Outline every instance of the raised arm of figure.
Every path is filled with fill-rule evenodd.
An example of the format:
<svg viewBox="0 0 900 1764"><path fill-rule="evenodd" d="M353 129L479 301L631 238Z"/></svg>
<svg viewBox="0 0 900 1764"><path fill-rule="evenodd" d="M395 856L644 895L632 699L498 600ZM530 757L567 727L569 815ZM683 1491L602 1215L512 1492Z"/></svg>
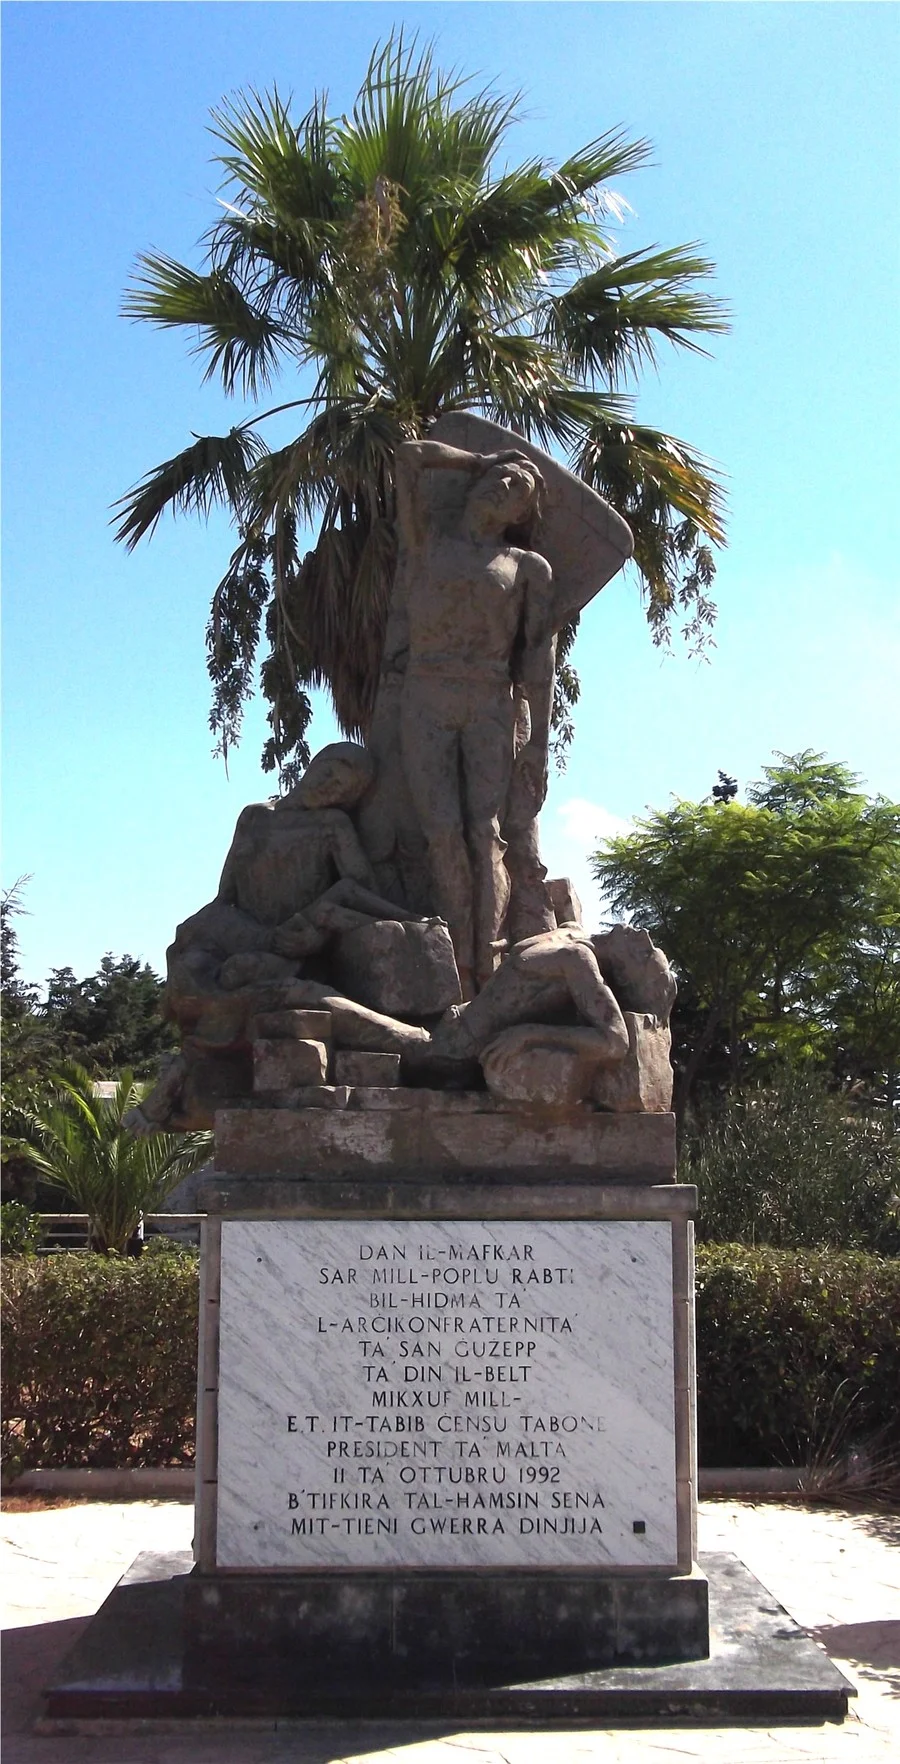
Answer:
<svg viewBox="0 0 900 1764"><path fill-rule="evenodd" d="M420 545L425 539L425 518L417 488L418 475L425 469L439 469L466 472L475 477L501 463L522 461L530 464L526 454L514 449L492 454L474 453L436 441L420 440L401 443L395 453L395 482L398 523L402 537L407 544Z"/></svg>

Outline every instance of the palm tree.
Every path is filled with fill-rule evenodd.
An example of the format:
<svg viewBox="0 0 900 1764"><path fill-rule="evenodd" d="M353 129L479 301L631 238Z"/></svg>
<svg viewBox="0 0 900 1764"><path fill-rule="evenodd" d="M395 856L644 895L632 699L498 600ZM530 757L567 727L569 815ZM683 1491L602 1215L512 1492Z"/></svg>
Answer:
<svg viewBox="0 0 900 1764"><path fill-rule="evenodd" d="M168 508L205 513L216 503L230 510L239 540L212 602L207 641L214 700L211 722L222 753L237 739L263 633L270 649L260 671L272 732L262 762L289 782L305 759L310 685L327 684L344 731L365 735L375 695L394 560L393 454L399 440L422 434L442 411L472 408L554 448L630 521L650 626L660 642L680 612L688 639L699 645L715 614L708 592L715 571L708 541L723 540L721 490L706 460L680 441L633 421L625 386L657 358L659 341L698 351L698 336L727 329L723 305L698 287L714 268L693 246L615 254L608 233L625 208L608 183L646 163L650 144L611 130L556 167L538 160L502 172L497 158L519 104L489 90L473 94L400 36L375 50L351 117L329 118L322 95L297 124L279 94L241 96L212 114L228 196L208 236L202 274L163 255L143 255L124 312L158 326L193 329L206 373L259 408L224 435L198 438L120 498L117 537L133 547ZM283 369L311 370L312 393L264 410L258 401ZM271 449L262 436L266 418L302 407L305 427L286 445ZM572 631L561 646L563 698L578 693L565 657ZM318 523L318 538L304 558L297 543L304 527Z"/></svg>
<svg viewBox="0 0 900 1764"><path fill-rule="evenodd" d="M103 1252L122 1252L138 1228L142 1215L159 1209L167 1194L211 1156L211 1133L134 1135L122 1123L149 1087L135 1082L130 1072L122 1073L112 1097L97 1096L94 1081L82 1067L70 1063L55 1080L49 1100L29 1116L20 1150L46 1181L61 1189L88 1218L91 1243Z"/></svg>

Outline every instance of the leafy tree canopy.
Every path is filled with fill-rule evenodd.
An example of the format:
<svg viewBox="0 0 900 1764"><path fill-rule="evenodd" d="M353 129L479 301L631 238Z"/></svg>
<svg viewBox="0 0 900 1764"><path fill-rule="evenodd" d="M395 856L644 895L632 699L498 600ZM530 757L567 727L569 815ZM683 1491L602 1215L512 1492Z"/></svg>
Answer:
<svg viewBox="0 0 900 1764"><path fill-rule="evenodd" d="M0 978L0 1017L3 1039L2 1153L4 1180L14 1189L30 1186L19 1155L25 1116L41 1106L56 1075L67 1061L76 1061L92 1079L113 1079L125 1068L140 1078L154 1077L163 1055L177 1046L177 1035L162 1015L163 983L150 966L130 956L104 956L97 973L79 981L70 967L54 970L47 983L47 998L42 1001L39 988L22 979L15 919L26 910L23 896L29 877L23 876L0 897L0 942L2 946L2 974Z"/></svg>
<svg viewBox="0 0 900 1764"><path fill-rule="evenodd" d="M622 512L635 533L635 556L654 638L663 642L678 615L691 644L700 645L714 616L710 542L723 539L721 490L707 461L688 445L634 420L627 389L665 343L697 351L703 338L726 329L724 307L704 289L714 267L694 244L617 253L612 235L626 208L610 183L648 163L650 144L610 129L557 165L538 159L510 168L500 158L520 100L471 88L398 36L375 51L351 115L335 118L321 94L298 121L277 91L241 95L212 114L225 195L199 270L159 253L143 255L124 312L159 327L188 330L209 377L256 405L281 373L309 369L312 394L258 409L223 435L197 437L120 499L118 537L133 547L168 509L205 514L216 504L231 512L237 546L213 597L207 639L213 702L210 723L223 754L239 738L243 708L254 687L257 650L271 728L262 763L288 781L306 759L310 685L328 685L341 726L350 735L365 734L374 702L395 554L392 456L399 440L423 433L442 411L473 408L565 453L574 469ZM292 409L304 411L302 431L284 446L269 446L264 420ZM557 721L564 724L578 681L568 663L558 676ZM300 534L318 523L316 543L301 557Z"/></svg>
<svg viewBox="0 0 900 1764"><path fill-rule="evenodd" d="M749 791L746 805L731 799L695 803L679 801L639 822L633 834L609 840L592 862L615 912L646 928L672 959L684 988L676 1015L678 1099L682 1115L700 1080L739 1081L751 1064L759 1071L773 1060L817 1062L886 1102L893 1115L900 1061L900 805L864 796L850 770L809 750L779 759Z"/></svg>
<svg viewBox="0 0 900 1764"><path fill-rule="evenodd" d="M176 1033L162 1018L162 982L151 967L126 954L116 960L109 952L103 957L98 973L79 981L69 966L51 971L43 1014L65 1056L85 1065L96 1076L113 1077L127 1065L141 1078L155 1072L162 1054L178 1045Z"/></svg>

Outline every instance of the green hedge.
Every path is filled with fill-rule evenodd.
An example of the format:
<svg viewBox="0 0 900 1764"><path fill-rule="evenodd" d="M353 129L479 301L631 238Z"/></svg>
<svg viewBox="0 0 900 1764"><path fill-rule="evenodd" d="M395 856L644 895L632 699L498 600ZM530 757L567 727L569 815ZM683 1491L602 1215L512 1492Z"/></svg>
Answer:
<svg viewBox="0 0 900 1764"><path fill-rule="evenodd" d="M703 1467L803 1464L877 1438L880 1448L900 1450L900 1261L857 1252L756 1249L733 1244L697 1246L698 1409L699 1457Z"/></svg>
<svg viewBox="0 0 900 1764"><path fill-rule="evenodd" d="M69 1252L44 1258L4 1258L3 1266L2 1439L5 1477L25 1468L160 1466L184 1464L193 1458L198 1297L197 1254L176 1252L133 1259Z"/></svg>
<svg viewBox="0 0 900 1764"><path fill-rule="evenodd" d="M900 1262L857 1253L793 1251L707 1245L698 1248L698 1335L700 1460L704 1466L802 1463L838 1441L841 1448L882 1433L900 1449ZM161 1466L189 1462L193 1453L197 1311L197 1258L190 1253L167 1253L135 1261L82 1254L4 1260L3 1440L7 1475L40 1466Z"/></svg>

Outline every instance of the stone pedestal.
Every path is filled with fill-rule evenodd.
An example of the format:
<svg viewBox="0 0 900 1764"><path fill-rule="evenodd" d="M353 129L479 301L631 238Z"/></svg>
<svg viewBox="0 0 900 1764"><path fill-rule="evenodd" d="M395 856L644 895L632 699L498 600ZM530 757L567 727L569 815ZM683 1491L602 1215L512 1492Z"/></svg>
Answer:
<svg viewBox="0 0 900 1764"><path fill-rule="evenodd" d="M186 1592L187 1669L201 1679L247 1657L303 1661L303 1673L399 1674L408 1687L482 1677L484 1683L704 1657L708 1650L707 1580L696 1570L692 1225L696 1191L675 1183L672 1117L507 1109L479 1093L425 1097L413 1090L346 1089L337 1108L232 1111L217 1117L216 1162L199 1199L209 1212L203 1240L196 1567Z"/></svg>

